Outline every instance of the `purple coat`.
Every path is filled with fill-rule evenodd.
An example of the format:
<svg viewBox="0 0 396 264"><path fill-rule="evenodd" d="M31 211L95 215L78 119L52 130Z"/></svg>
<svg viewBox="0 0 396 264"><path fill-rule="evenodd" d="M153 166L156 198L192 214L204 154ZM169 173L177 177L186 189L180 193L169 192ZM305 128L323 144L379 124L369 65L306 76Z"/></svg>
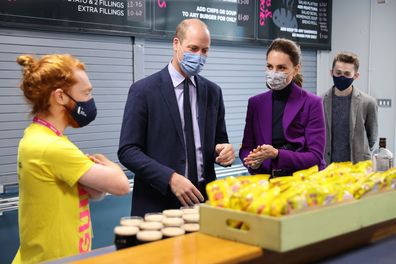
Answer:
<svg viewBox="0 0 396 264"><path fill-rule="evenodd" d="M325 127L323 106L321 98L302 89L292 82L291 92L285 106L282 124L286 140L296 145L297 149L295 151L279 149L279 156L275 159L268 159L263 162L262 166L255 170L249 169L250 173L254 174L261 173L267 173L274 169L287 169L293 171L303 170L315 165L321 169L325 168L324 154L326 133ZM239 156L242 161L249 153L253 149L260 145L265 144L272 145L272 90L249 98L244 135L241 148L239 152Z"/></svg>

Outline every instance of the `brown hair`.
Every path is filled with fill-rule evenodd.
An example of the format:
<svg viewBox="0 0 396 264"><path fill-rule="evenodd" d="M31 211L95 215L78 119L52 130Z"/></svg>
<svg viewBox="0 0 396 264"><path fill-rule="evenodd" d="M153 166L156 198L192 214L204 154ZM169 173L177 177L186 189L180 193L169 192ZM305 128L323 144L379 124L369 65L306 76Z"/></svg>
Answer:
<svg viewBox="0 0 396 264"><path fill-rule="evenodd" d="M23 92L26 99L32 106L31 112L33 115L38 113L47 111L49 107L49 99L52 92L53 91L59 88L67 91L72 86L76 83L73 71L76 69L86 70L84 64L69 54L53 54L51 55L46 55L38 59L36 59L29 55L22 55L17 58L17 63L23 67L23 75L20 87Z"/></svg>
<svg viewBox="0 0 396 264"><path fill-rule="evenodd" d="M341 52L337 53L333 61L332 68L333 70L337 61L345 63L353 64L354 66L355 71L357 72L359 68L359 60L357 55L351 52Z"/></svg>
<svg viewBox="0 0 396 264"><path fill-rule="evenodd" d="M199 19L186 19L182 21L181 21L176 28L175 36L174 37L179 39L181 44L183 41L186 35L187 30L191 25L194 21L195 22L199 24L205 29L209 31L207 26L204 22Z"/></svg>
<svg viewBox="0 0 396 264"><path fill-rule="evenodd" d="M297 66L299 63L301 66L301 50L299 46L293 41L286 39L282 38L278 38L274 40L273 40L269 47L266 54L267 59L269 54L272 50L277 51L284 53L288 55L293 65L293 66ZM294 83L301 87L303 83L303 76L299 71L293 78Z"/></svg>

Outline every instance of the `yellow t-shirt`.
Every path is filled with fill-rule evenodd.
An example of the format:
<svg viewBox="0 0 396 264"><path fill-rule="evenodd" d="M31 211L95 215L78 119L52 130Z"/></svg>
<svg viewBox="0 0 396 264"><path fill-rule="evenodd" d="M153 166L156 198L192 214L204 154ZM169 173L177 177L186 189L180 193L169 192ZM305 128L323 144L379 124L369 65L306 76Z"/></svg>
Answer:
<svg viewBox="0 0 396 264"><path fill-rule="evenodd" d="M87 192L78 184L79 178L92 167L93 162L83 153L65 136L58 136L50 129L42 125L34 123L25 129L24 135L19 144L18 155L19 201L19 222L20 248L12 263L35 263L90 251L92 235L88 196Z"/></svg>

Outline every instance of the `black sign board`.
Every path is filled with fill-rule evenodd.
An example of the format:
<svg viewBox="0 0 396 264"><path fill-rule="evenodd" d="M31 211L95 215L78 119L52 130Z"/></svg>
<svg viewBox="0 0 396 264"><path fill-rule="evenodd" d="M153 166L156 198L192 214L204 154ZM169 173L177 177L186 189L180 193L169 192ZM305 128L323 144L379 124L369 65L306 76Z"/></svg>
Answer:
<svg viewBox="0 0 396 264"><path fill-rule="evenodd" d="M258 30L257 39L262 40L271 40L277 37L282 37L294 40L304 46L308 46L325 49L330 49L331 19L331 1L323 0L275 0L259 0L258 17Z"/></svg>
<svg viewBox="0 0 396 264"><path fill-rule="evenodd" d="M74 28L89 29L99 31L109 31L131 33L151 32L151 10L150 1L140 0L131 1L119 0L0 0L0 19L2 21L17 25L21 23L31 27L33 24L53 27L54 26L73 29Z"/></svg>
<svg viewBox="0 0 396 264"><path fill-rule="evenodd" d="M71 31L82 30L100 32L108 34L122 34L126 35L143 34L154 36L161 36L173 34L178 23L184 18L198 18L202 20L208 25L213 39L231 41L268 42L277 37L283 37L292 39L304 46L320 49L330 49L331 37L331 0L237 0L0 0L0 24L5 26L55 28Z"/></svg>
<svg viewBox="0 0 396 264"><path fill-rule="evenodd" d="M180 21L186 18L198 18L204 21L208 26L211 32L213 38L225 40L255 40L255 10L256 8L255 1L225 1L221 0L185 1L180 1L174 0L172 1L158 1L154 9L154 19L153 28L154 32L173 32ZM166 3L161 6L159 2Z"/></svg>

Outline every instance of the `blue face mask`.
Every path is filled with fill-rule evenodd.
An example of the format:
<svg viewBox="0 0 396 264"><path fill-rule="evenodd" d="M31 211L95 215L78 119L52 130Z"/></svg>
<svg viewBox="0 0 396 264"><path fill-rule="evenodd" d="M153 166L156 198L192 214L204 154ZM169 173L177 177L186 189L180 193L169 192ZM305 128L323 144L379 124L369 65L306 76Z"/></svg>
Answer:
<svg viewBox="0 0 396 264"><path fill-rule="evenodd" d="M74 108L71 110L69 110L70 114L80 127L83 127L87 125L95 119L97 114L97 109L93 98L87 101L77 101L69 95L65 93L68 97L72 99L76 104Z"/></svg>
<svg viewBox="0 0 396 264"><path fill-rule="evenodd" d="M342 91L346 89L351 86L354 80L353 78L349 78L342 76L337 77L333 76L333 81L335 86L338 90Z"/></svg>
<svg viewBox="0 0 396 264"><path fill-rule="evenodd" d="M204 65L206 61L206 56L199 54L185 52L181 61L179 61L179 65L182 71L189 77L197 75L203 68Z"/></svg>

